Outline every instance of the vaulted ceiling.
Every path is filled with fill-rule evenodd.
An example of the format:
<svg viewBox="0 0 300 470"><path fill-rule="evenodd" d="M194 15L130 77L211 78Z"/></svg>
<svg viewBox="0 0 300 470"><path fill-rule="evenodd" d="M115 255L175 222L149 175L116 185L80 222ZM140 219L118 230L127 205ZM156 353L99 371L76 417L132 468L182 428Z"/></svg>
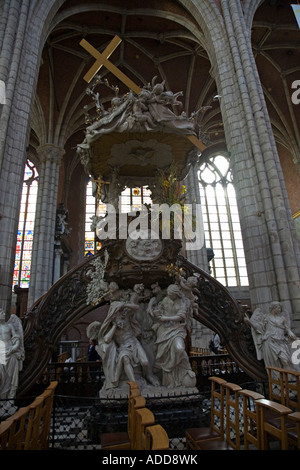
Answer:
<svg viewBox="0 0 300 470"><path fill-rule="evenodd" d="M196 20L175 0L128 0L100 0L94 3L77 0L66 0L54 19L50 33L43 51L37 90L36 104L32 122L31 146L36 147L49 141L65 147L70 159L75 155L75 146L83 140L84 120L83 107L92 103L86 93L87 83L82 78L96 60L80 46L80 41L84 38L102 53L116 34L123 40L110 57L111 61L139 86L147 85L156 75L158 82L165 81L165 88L175 92L183 91L181 111L185 111L188 115L202 107L198 117L206 145L224 143L223 123L218 100L214 98L217 93L216 85L210 73L211 65L207 52L193 33ZM290 4L295 2L288 0L265 0L255 13L252 30L252 44L276 139L279 145L288 150L295 161L299 157L300 140L299 135L300 107L291 102L292 83L300 78L300 32ZM121 93L127 92L126 87L106 69L102 68L100 72L102 78L107 78L110 84L119 87ZM102 105L109 106L114 91L102 85L99 89Z"/></svg>

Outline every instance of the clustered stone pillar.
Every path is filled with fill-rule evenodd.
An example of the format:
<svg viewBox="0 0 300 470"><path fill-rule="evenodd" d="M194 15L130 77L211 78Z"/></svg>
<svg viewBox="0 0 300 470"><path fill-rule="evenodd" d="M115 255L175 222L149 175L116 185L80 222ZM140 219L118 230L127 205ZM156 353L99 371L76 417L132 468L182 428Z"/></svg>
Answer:
<svg viewBox="0 0 300 470"><path fill-rule="evenodd" d="M250 294L253 308L260 307L265 311L272 300L280 301L284 307L291 315L295 332L300 332L300 254L283 175L261 85L251 47L251 36L249 27L245 22L241 2L220 0L224 24L222 31L219 24L213 39L215 54L213 70L221 100L221 107L227 143L231 158L234 182L238 198L239 211L244 243L250 288Z"/></svg>
<svg viewBox="0 0 300 470"><path fill-rule="evenodd" d="M34 61L30 61L30 66L24 67L23 61L26 56L23 49L26 42L26 34L28 30L28 21L30 2L18 0L10 1L0 2L0 79L5 89L5 103L0 103L0 217L1 221L0 268L0 307L4 309L8 318L11 306L12 286L17 232L24 167L26 160L26 148L28 140L28 119L31 103L31 93L30 86L32 82Z"/></svg>
<svg viewBox="0 0 300 470"><path fill-rule="evenodd" d="M204 229L202 217L201 220L197 220L197 231L196 235L199 240L203 238L204 242L203 246L196 250L187 250L185 255L188 260L206 272L209 272L209 268L206 248L204 236ZM198 171L197 171L199 163L194 163L191 167L186 177L184 182L187 188L187 204L201 205L198 175ZM190 336L190 344L192 349L201 345L203 347L207 347L211 336L209 329L193 318Z"/></svg>
<svg viewBox="0 0 300 470"><path fill-rule="evenodd" d="M197 236L199 239L203 237L204 243L202 248L195 250L186 250L186 256L188 260L200 268L207 272L209 272L208 260L207 255L205 242L204 237L204 230L203 223L202 219L198 220L199 224ZM191 167L185 180L186 187L188 188L187 195L187 203L190 204L201 205L200 197L199 184L198 179L197 164L191 165Z"/></svg>
<svg viewBox="0 0 300 470"><path fill-rule="evenodd" d="M38 152L42 164L39 179L39 185L36 216L34 232L34 239L32 256L31 275L28 303L28 308L50 288L53 282L53 272L55 236L57 197L59 169L60 163L65 150L52 144L46 144L38 148Z"/></svg>

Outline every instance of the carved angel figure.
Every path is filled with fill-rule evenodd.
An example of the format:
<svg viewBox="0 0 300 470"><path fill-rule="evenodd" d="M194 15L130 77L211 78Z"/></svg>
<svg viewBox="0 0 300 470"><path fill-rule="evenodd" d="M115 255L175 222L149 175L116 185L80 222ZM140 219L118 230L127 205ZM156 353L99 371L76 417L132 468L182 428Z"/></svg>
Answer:
<svg viewBox="0 0 300 470"><path fill-rule="evenodd" d="M19 382L19 373L22 369L23 363L25 356L23 331L22 322L17 315L11 315L7 322L5 319L5 311L0 307L0 399L13 399L15 397Z"/></svg>
<svg viewBox="0 0 300 470"><path fill-rule="evenodd" d="M263 359L266 366L278 367L288 369L295 369L295 365L293 364L291 359L292 357L291 342L297 339L295 335L290 328L290 318L287 312L283 310L280 302L275 301L270 303L268 315L265 315L260 308L255 309L250 319L248 317L244 320L251 326L253 339L256 347L257 356L258 360Z"/></svg>

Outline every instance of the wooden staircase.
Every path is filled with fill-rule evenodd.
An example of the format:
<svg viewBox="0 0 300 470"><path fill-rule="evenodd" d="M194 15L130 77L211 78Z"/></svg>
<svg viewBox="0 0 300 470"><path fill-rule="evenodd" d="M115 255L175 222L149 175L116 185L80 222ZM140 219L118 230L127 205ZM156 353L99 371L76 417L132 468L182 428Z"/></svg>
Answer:
<svg viewBox="0 0 300 470"><path fill-rule="evenodd" d="M96 307L87 302L87 287L91 279L89 274L93 267L93 261L99 257L104 259L105 253L103 248L97 254L88 258L81 264L59 279L44 296L39 299L26 314L24 318L24 339L26 355L21 374L18 395L21 396L28 392L46 367L61 336L73 323ZM239 367L251 377L258 380L266 379L266 372L263 364L256 359L256 353L250 329L244 322L244 317L246 313L245 307L236 301L225 287L204 271L194 265L182 256L176 254L176 262L185 272L189 276L196 272L198 276L198 283L197 288L200 293L198 301L198 311L195 315L195 319L219 334L226 350ZM138 266L133 266L130 276L137 269L137 282L141 282L141 274L146 280L149 275L149 266L143 265L138 272ZM164 279L170 284L174 281L165 270ZM118 282L122 289L122 277L116 278L110 274L110 279ZM164 264L170 263L170 259L164 258ZM106 301L97 304L97 308ZM124 287L128 286L128 280Z"/></svg>

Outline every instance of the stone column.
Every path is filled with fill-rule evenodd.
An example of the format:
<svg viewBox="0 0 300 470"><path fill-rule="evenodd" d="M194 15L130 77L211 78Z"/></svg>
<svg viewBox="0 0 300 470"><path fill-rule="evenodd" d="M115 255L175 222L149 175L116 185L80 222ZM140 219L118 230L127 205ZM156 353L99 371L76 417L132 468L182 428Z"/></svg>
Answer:
<svg viewBox="0 0 300 470"><path fill-rule="evenodd" d="M198 168L199 162L192 164L190 169L184 181L187 189L187 204L191 204L201 206L198 176ZM186 258L191 262L203 270L209 273L209 268L205 240L202 248L195 250L186 250ZM194 319L192 321L192 326L190 336L190 343L191 347L205 347L206 343L205 338L208 329L198 321ZM202 218L196 222L198 222L198 237L202 237L204 233L203 221Z"/></svg>
<svg viewBox="0 0 300 470"><path fill-rule="evenodd" d="M258 306L266 310L271 300L278 300L292 316L294 330L300 330L300 260L299 247L278 154L261 85L251 47L251 32L245 22L240 1L220 0L224 22L223 29L219 28L219 32L211 32L214 36L212 42L214 48L213 71L217 84L218 93L221 97L220 101L227 144L230 154L235 188L236 190L250 286L250 295L253 308Z"/></svg>
<svg viewBox="0 0 300 470"><path fill-rule="evenodd" d="M61 258L63 254L63 250L61 249L60 244L56 244L55 246L54 255L54 260L53 279L53 283L55 283L61 276L60 271L61 273Z"/></svg>
<svg viewBox="0 0 300 470"><path fill-rule="evenodd" d="M5 104L0 105L0 217L1 221L0 226L1 241L0 250L0 305L9 317L12 294L12 286L16 241L24 168L26 161L26 149L28 145L30 129L30 118L38 77L41 47L46 38L47 28L57 10L62 5L62 0L35 1L29 0L5 0L0 3L0 79L5 85Z"/></svg>
<svg viewBox="0 0 300 470"><path fill-rule="evenodd" d="M196 204L199 206L201 205L200 198L199 184L198 180L197 171L197 164L193 164L190 169L185 179L185 183L187 188L187 204ZM192 250L186 250L186 256L189 261L196 265L200 268L207 272L209 272L208 260L207 255L205 241L202 249ZM203 222L201 218L201 222L199 219L199 230L203 232L198 234L202 237L204 232Z"/></svg>
<svg viewBox="0 0 300 470"><path fill-rule="evenodd" d="M58 180L60 163L65 150L52 144L46 144L38 148L38 153L42 162L39 180L39 185L34 233L30 286L29 290L28 307L48 290L52 286L53 275L55 234Z"/></svg>
<svg viewBox="0 0 300 470"><path fill-rule="evenodd" d="M0 254L0 305L9 317L10 312L12 293L12 285L18 222L24 167L26 160L27 126L24 122L24 116L29 113L29 107L25 105L29 102L27 90L23 87L21 95L16 92L16 88L23 78L19 80L20 70L20 63L22 59L22 50L29 8L29 1L1 1L0 24L0 79L5 87L5 103L0 104L0 230L1 235ZM28 102L16 102L20 95ZM30 81L26 75L25 80Z"/></svg>

